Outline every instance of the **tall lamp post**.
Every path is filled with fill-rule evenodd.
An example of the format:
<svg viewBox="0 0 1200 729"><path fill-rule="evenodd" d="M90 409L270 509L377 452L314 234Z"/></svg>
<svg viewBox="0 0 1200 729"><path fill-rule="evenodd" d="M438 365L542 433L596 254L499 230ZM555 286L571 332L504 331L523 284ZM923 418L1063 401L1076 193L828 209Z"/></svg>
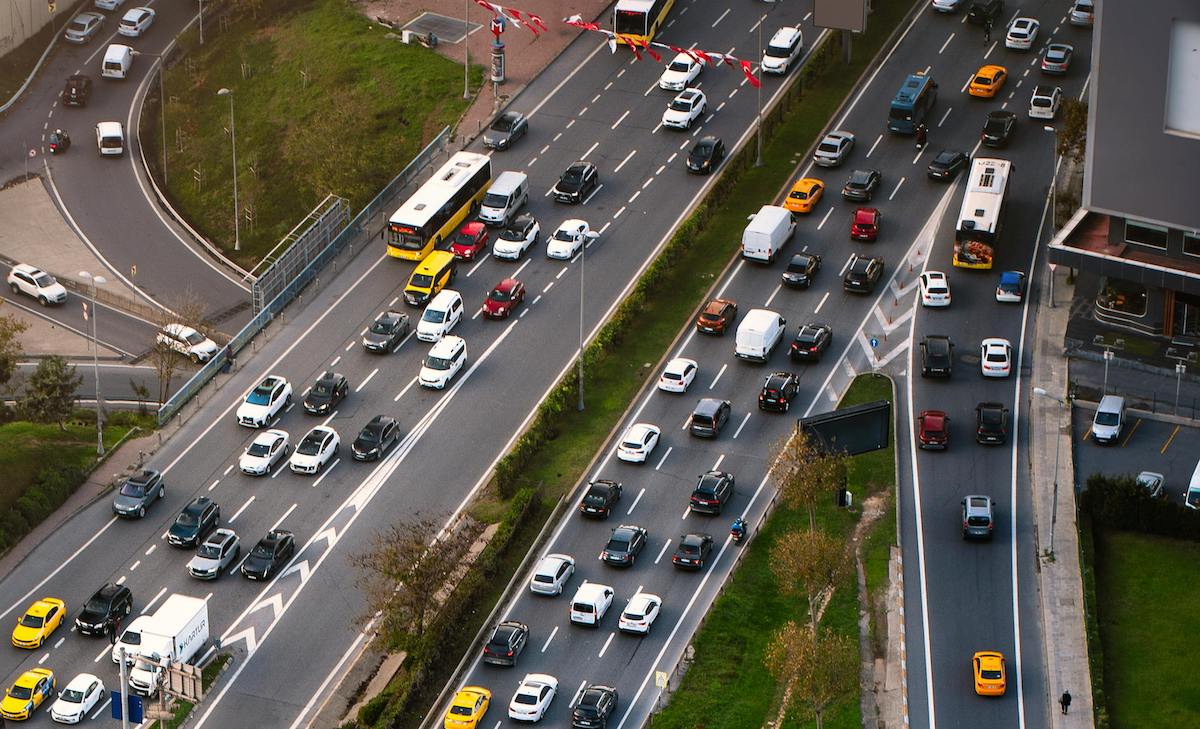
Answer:
<svg viewBox="0 0 1200 729"><path fill-rule="evenodd" d="M577 381L578 397L577 410L581 412L585 409L584 394L584 372L583 368L584 348L584 290L586 249L588 241L585 239L580 252L580 284L578 348L577 367Z"/></svg>
<svg viewBox="0 0 1200 729"><path fill-rule="evenodd" d="M162 174L165 182L167 175L167 155L165 121L167 99L165 95L164 75L165 71L165 60L162 54L133 50L132 54L136 56L145 55L157 58L160 101L161 137L162 157Z"/></svg>
<svg viewBox="0 0 1200 729"><path fill-rule="evenodd" d="M91 307L90 316L92 327L92 340L95 386L95 399L97 442L97 455L102 456L104 452L100 378L99 379L97 325L96 287L107 282L103 276L94 275L87 271L79 271L79 277L90 282L90 293Z"/></svg>
<svg viewBox="0 0 1200 729"><path fill-rule="evenodd" d="M762 69L763 50L762 35L762 27L768 15L764 13L760 17L757 30L758 52L758 67L757 74L759 82L756 90L757 96L756 129L756 158L755 167L763 166L762 149L762 88L761 84L763 76ZM765 0L773 9L775 4L781 0Z"/></svg>
<svg viewBox="0 0 1200 729"><path fill-rule="evenodd" d="M235 251L240 251L240 236L237 176L236 153L236 132L234 110L233 91L227 88L222 88L217 91L219 96L228 96L230 104L230 125L232 148L233 174L233 216L235 227Z"/></svg>
<svg viewBox="0 0 1200 729"><path fill-rule="evenodd" d="M469 84L469 36L470 32L469 21L469 0L464 0L464 37L463 41L464 49L464 90L463 97L465 100L470 99Z"/></svg>
<svg viewBox="0 0 1200 729"><path fill-rule="evenodd" d="M1052 158L1051 210L1051 237L1053 238L1057 231L1056 220L1057 213L1056 208L1057 166L1057 132L1056 128L1050 125L1044 125L1043 130L1050 133L1053 137Z"/></svg>
<svg viewBox="0 0 1200 729"><path fill-rule="evenodd" d="M1057 427L1056 448L1056 454L1054 471L1051 525L1049 548L1049 555L1054 556L1054 542L1056 529L1059 483L1059 470L1061 443L1061 424ZM1036 387L1032 390L1035 395L1054 401L1061 407L1067 408L1069 414L1069 401L1058 398L1049 394L1044 388Z"/></svg>

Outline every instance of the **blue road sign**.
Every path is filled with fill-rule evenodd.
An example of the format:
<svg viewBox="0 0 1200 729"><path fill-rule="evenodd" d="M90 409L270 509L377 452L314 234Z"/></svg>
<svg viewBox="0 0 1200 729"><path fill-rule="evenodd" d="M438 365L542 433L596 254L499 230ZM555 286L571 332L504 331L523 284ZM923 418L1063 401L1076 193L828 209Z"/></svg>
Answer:
<svg viewBox="0 0 1200 729"><path fill-rule="evenodd" d="M872 337L869 341L871 347L873 348L877 348L879 343L878 339L874 337Z"/></svg>
<svg viewBox="0 0 1200 729"><path fill-rule="evenodd" d="M130 694L125 696L128 703L129 717L129 722L136 724L141 724L144 720L142 701L140 696ZM119 720L122 718L122 706L123 702L120 700L121 694L118 692L113 692L113 700L111 704L111 711L112 719Z"/></svg>

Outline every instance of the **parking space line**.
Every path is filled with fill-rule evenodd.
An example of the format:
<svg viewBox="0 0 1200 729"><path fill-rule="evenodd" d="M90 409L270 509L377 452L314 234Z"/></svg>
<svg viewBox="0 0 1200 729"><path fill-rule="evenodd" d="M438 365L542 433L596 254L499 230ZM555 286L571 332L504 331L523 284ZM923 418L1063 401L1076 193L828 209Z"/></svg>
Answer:
<svg viewBox="0 0 1200 729"><path fill-rule="evenodd" d="M1142 421L1142 418L1137 418L1133 426L1123 440L1121 444L1122 449L1126 445L1134 433L1140 425Z"/></svg>
<svg viewBox="0 0 1200 729"><path fill-rule="evenodd" d="M1168 448L1171 444L1182 427L1177 424L1171 434L1165 442L1160 450L1160 455L1163 455Z"/></svg>

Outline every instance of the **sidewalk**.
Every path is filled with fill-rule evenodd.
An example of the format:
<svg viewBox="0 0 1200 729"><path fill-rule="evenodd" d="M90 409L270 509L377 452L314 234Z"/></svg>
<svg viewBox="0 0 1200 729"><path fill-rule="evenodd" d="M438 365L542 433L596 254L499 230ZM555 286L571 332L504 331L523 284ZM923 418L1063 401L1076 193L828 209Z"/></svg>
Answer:
<svg viewBox="0 0 1200 729"><path fill-rule="evenodd" d="M1076 516L1074 471L1069 408L1044 397L1032 396L1029 404L1031 428L1029 458L1040 567L1038 575L1044 637L1044 656L1049 695L1034 699L1047 701L1052 729L1094 729L1094 720L1084 614L1084 606ZM1065 398L1067 391L1068 361L1063 352L1063 339L1070 308L1062 304L1049 309L1048 287L1043 286L1033 338L1032 386L1044 388L1052 397ZM1056 300L1063 301L1071 291L1064 275L1055 275ZM1071 712L1065 716L1059 711L1058 699L1065 690L1072 694ZM1053 558L1046 557L1052 542L1054 546ZM1054 482L1059 486L1055 503ZM1058 458L1058 473L1053 471Z"/></svg>

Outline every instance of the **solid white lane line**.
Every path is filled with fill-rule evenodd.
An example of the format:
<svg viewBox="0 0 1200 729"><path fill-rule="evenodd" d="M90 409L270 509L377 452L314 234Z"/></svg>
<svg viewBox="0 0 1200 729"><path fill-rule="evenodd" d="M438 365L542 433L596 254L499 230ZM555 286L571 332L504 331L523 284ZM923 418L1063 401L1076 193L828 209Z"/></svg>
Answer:
<svg viewBox="0 0 1200 729"><path fill-rule="evenodd" d="M631 514L644 494L646 488L642 487L633 502L627 511L627 515Z"/></svg>
<svg viewBox="0 0 1200 729"><path fill-rule="evenodd" d="M666 552L672 542L672 538L668 538L661 549L656 558L653 564L658 564Z"/></svg>
<svg viewBox="0 0 1200 729"><path fill-rule="evenodd" d="M708 389L712 390L720 379L728 367L728 363L724 363L715 378L712 381Z"/></svg>
<svg viewBox="0 0 1200 729"><path fill-rule="evenodd" d="M232 524L245 510L248 506L256 500L256 496L252 495L248 499L227 522L228 524Z"/></svg>
<svg viewBox="0 0 1200 729"><path fill-rule="evenodd" d="M414 377L393 399L394 402L398 402L408 391L412 387L417 383L417 377Z"/></svg>
<svg viewBox="0 0 1200 729"><path fill-rule="evenodd" d="M367 377L355 388L355 392L357 393L363 389L372 378L376 375L380 368L377 367L369 373Z"/></svg>
<svg viewBox="0 0 1200 729"><path fill-rule="evenodd" d="M819 313L820 310L830 295L830 293L828 290L822 297L818 304L815 308L813 312L815 314Z"/></svg>
<svg viewBox="0 0 1200 729"><path fill-rule="evenodd" d="M673 447L669 446L667 450L663 455L659 462L655 467L656 471L660 469L665 462L672 451Z"/></svg>
<svg viewBox="0 0 1200 729"><path fill-rule="evenodd" d="M628 155L614 168L613 173L618 173L631 158L636 154L637 150L635 149L630 151Z"/></svg>
<svg viewBox="0 0 1200 729"><path fill-rule="evenodd" d="M881 140L883 135L879 133L879 135L875 141L872 145L867 154L866 157L869 158Z"/></svg>

